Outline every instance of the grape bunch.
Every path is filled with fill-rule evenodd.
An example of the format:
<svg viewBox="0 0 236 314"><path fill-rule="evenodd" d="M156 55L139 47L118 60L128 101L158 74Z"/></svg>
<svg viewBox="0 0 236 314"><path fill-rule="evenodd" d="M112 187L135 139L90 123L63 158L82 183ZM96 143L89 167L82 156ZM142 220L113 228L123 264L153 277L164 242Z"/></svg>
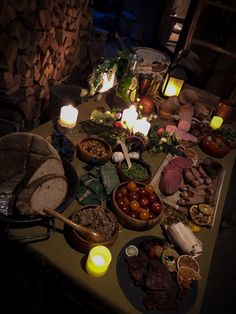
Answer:
<svg viewBox="0 0 236 314"><path fill-rule="evenodd" d="M67 139L65 135L57 131L53 131L52 136L51 134L53 148L54 147L57 150L60 156L61 157L71 161L73 160L74 152L74 148L71 142Z"/></svg>

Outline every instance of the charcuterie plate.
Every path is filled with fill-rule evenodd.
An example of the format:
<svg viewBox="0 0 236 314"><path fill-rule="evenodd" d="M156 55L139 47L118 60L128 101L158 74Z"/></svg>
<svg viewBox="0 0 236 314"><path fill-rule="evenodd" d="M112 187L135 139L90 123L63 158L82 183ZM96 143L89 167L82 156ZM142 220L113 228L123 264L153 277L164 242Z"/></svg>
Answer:
<svg viewBox="0 0 236 314"><path fill-rule="evenodd" d="M191 189L193 194L192 198L189 203L185 205L179 204L181 197L183 191L180 189L173 194L168 196L163 194L160 189L160 181L162 173L170 161L177 157L170 154L168 154L164 160L159 168L154 175L150 183L154 186L156 192L162 199L165 204L174 208L179 211L184 212L187 216L189 213L189 209L192 205L196 205L200 203L195 202L194 204L195 195L198 196L200 191L201 187L210 190L210 196L208 202L208 197L203 201L201 203L205 203L212 207L213 211L211 217L206 225L211 228L214 224L217 209L223 181L225 172L223 168L219 172L212 181L209 186L205 185L199 185L198 188L190 186L183 177L181 187L186 187ZM198 160L195 166L199 166L204 160ZM210 160L212 158L207 158ZM221 163L217 162L219 165Z"/></svg>
<svg viewBox="0 0 236 314"><path fill-rule="evenodd" d="M176 302L174 307L170 299L165 305L166 309L157 309L156 306L150 306L153 308L147 309L143 302L147 296L144 285L136 285L130 273L127 261L127 247L131 246L135 246L140 250L141 245L145 241L157 241L158 245L165 247L168 247L168 242L164 239L151 236L142 236L134 239L127 243L121 250L117 259L117 276L119 284L124 294L132 305L138 310L142 313L147 314L165 314L169 313L173 314L182 313L188 313L189 310L193 305L196 299L198 286L196 281L193 281L190 289L183 295L178 295L178 287L176 282L176 294L174 294L174 298L177 296ZM173 293L173 289L170 293Z"/></svg>

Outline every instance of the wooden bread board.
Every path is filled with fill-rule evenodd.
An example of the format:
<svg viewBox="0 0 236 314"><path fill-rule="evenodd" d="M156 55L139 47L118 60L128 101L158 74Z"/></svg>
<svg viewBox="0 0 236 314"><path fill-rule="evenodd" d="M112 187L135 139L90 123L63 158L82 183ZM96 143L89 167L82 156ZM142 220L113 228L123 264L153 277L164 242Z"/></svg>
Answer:
<svg viewBox="0 0 236 314"><path fill-rule="evenodd" d="M188 217L189 213L188 210L189 212L190 205L186 206L182 206L177 204L178 199L179 201L181 191L179 190L175 193L173 195L167 196L163 195L159 188L159 183L161 175L162 172L164 168L173 158L177 157L178 156L173 156L169 153L164 160L159 168L154 175L150 183L154 188L156 193L160 196L162 200L165 204L170 206L181 212L185 213ZM213 190L213 194L212 201L209 205L213 208L213 214L211 215L211 219L208 227L212 227L214 224L220 196L222 188L225 172L223 169L213 182L212 188ZM198 161L197 165L200 162Z"/></svg>

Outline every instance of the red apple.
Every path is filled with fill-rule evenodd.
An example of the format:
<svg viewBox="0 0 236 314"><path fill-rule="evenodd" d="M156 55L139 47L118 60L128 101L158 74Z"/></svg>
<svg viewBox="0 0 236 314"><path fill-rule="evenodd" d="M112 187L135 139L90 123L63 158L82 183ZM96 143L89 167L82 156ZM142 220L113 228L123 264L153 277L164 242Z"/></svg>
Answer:
<svg viewBox="0 0 236 314"><path fill-rule="evenodd" d="M146 115L150 115L152 112L155 106L155 104L151 97L147 96L142 96L138 104L138 107L141 113Z"/></svg>

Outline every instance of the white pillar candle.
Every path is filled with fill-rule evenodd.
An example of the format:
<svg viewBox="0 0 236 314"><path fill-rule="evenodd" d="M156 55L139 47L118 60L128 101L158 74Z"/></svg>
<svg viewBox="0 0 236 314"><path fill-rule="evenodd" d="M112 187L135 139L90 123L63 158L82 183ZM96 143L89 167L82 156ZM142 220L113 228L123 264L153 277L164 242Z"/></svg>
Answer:
<svg viewBox="0 0 236 314"><path fill-rule="evenodd" d="M125 123L128 129L131 130L132 130L134 126L138 116L138 114L134 105L131 105L130 108L124 110L122 116L122 123Z"/></svg>
<svg viewBox="0 0 236 314"><path fill-rule="evenodd" d="M219 116L213 116L213 117L210 123L210 126L212 129L216 129L220 128L223 122L223 118Z"/></svg>
<svg viewBox="0 0 236 314"><path fill-rule="evenodd" d="M77 119L78 115L78 111L76 108L71 105L67 105L62 107L60 113L60 117L59 122L61 126L69 128L72 128L76 126Z"/></svg>
<svg viewBox="0 0 236 314"><path fill-rule="evenodd" d="M145 119L147 118L144 118L136 120L133 130L133 134L140 133L145 136L147 136L148 133L151 126L151 124Z"/></svg>
<svg viewBox="0 0 236 314"><path fill-rule="evenodd" d="M91 249L88 256L85 267L87 272L91 275L95 277L100 277L104 275L107 271L112 259L111 253L107 247L99 245Z"/></svg>

